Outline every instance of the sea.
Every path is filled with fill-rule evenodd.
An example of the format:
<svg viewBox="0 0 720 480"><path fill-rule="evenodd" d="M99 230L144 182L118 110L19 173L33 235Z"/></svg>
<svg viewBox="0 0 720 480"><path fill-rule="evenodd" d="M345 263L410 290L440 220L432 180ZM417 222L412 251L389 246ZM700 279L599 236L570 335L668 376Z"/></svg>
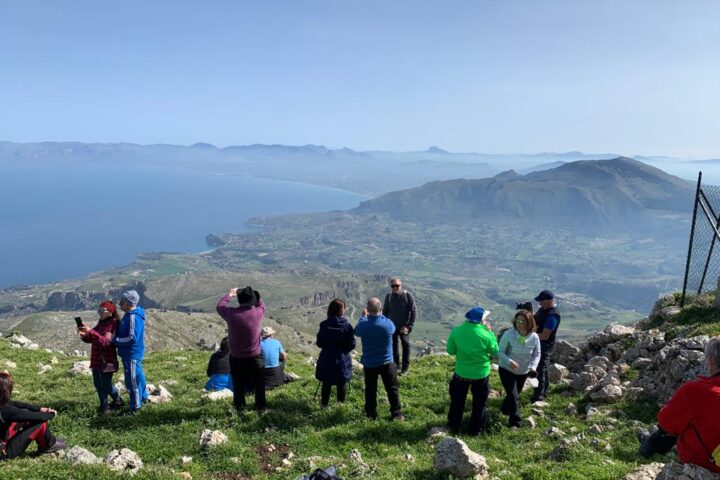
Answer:
<svg viewBox="0 0 720 480"><path fill-rule="evenodd" d="M66 165L55 167L46 165L40 166L3 167L0 173L0 288L23 284L45 283L84 276L89 273L130 263L142 252L178 252L195 253L207 250L206 235L249 231L246 221L252 217L278 214L351 209L370 197L341 190L279 180L166 168L131 166Z"/></svg>

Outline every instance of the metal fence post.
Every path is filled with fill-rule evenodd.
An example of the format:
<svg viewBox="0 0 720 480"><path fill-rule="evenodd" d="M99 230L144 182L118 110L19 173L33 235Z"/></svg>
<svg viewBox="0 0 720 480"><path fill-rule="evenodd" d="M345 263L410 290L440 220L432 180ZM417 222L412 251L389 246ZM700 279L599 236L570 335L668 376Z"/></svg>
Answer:
<svg viewBox="0 0 720 480"><path fill-rule="evenodd" d="M702 173L700 170L698 177L694 206L693 216L690 235L687 258L686 263L686 267L682 293L680 307L684 307L689 273L690 264L692 252L692 248L695 230L699 198L701 187Z"/></svg>

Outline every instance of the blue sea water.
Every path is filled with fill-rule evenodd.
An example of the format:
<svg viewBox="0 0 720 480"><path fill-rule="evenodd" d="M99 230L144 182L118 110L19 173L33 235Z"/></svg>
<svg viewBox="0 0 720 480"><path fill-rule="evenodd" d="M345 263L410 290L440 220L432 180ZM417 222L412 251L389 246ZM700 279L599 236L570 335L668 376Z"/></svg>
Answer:
<svg viewBox="0 0 720 480"><path fill-rule="evenodd" d="M138 167L66 166L54 168L45 166L2 167L0 178L0 288L21 284L41 283L81 276L91 272L130 263L139 253L157 251L198 252L208 249L204 239L208 233L246 232L245 222L253 216L303 212L316 212L353 208L368 197L349 192L297 183L244 176L229 176L191 171Z"/></svg>

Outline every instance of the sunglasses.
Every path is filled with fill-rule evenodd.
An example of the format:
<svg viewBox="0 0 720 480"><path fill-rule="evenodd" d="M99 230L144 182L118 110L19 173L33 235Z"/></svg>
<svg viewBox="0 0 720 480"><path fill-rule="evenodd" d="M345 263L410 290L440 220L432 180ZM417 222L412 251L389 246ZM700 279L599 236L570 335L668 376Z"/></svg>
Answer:
<svg viewBox="0 0 720 480"><path fill-rule="evenodd" d="M103 314L101 313L109 312L109 310L105 308L100 308L97 310L98 314Z"/></svg>
<svg viewBox="0 0 720 480"><path fill-rule="evenodd" d="M401 285L397 284L393 284L392 286L391 284L391 288L400 288Z"/></svg>

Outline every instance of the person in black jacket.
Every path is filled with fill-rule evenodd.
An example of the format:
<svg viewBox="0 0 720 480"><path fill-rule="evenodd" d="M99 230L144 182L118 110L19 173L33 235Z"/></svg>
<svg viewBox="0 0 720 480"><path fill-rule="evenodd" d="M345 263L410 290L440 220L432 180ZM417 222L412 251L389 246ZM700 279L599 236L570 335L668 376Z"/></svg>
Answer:
<svg viewBox="0 0 720 480"><path fill-rule="evenodd" d="M345 301L335 298L328 306L327 319L321 323L317 336L316 344L321 350L316 368L316 378L322 383L321 396L321 407L324 408L328 406L332 386L335 385L337 390L337 401L341 403L345 401L347 393L347 384L352 378L352 360L349 353L355 348L356 344L353 326L343 317L346 307Z"/></svg>
<svg viewBox="0 0 720 480"><path fill-rule="evenodd" d="M53 453L68 447L65 440L54 436L51 432L47 422L56 416L57 412L50 408L10 400L14 385L14 380L11 374L7 372L0 372L0 460L12 459L19 456L26 451L30 444L35 441L38 447L38 453Z"/></svg>
<svg viewBox="0 0 720 480"><path fill-rule="evenodd" d="M542 290L534 300L540 303L540 308L535 314L536 326L536 330L541 342L541 358L537 370L538 385L535 389L531 399L531 403L546 400L547 392L549 384L549 376L548 372L550 359L555 345L556 335L560 325L561 317L556 305L553 292L549 290Z"/></svg>
<svg viewBox="0 0 720 480"><path fill-rule="evenodd" d="M391 320L395 326L395 332L392 339L394 361L401 375L406 374L409 368L410 360L410 347L409 336L414 326L417 315L417 309L414 298L408 291L403 289L403 284L399 278L393 278L390 280L391 292L386 295L383 305L382 314ZM402 361L399 348L399 343L402 344Z"/></svg>
<svg viewBox="0 0 720 480"><path fill-rule="evenodd" d="M229 338L227 336L221 340L220 349L212 354L209 361L207 369L207 375L209 379L205 386L205 390L212 391L226 389L233 390L233 384L230 374L229 351Z"/></svg>

